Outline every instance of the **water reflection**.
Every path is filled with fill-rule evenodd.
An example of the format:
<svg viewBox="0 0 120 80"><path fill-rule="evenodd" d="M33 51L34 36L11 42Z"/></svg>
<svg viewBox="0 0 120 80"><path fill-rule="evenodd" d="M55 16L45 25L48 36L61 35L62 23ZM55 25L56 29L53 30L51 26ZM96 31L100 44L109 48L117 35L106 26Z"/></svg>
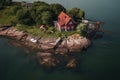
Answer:
<svg viewBox="0 0 120 80"><path fill-rule="evenodd" d="M70 53L66 54L60 53L62 54L54 53L55 52L51 50L47 51L49 50L45 51L43 51L30 46L26 46L22 43L24 42L20 42L15 40L8 39L8 42L11 47L21 48L25 50L26 54L30 55L29 57L30 61L35 61L37 62L39 66L41 66L45 68L55 68L59 67L66 68L72 68L77 69L78 65L79 67L79 63L78 63L79 61L78 54L80 58L80 54L78 53ZM19 55L22 53L20 52L18 53L16 54ZM34 54L31 54L31 52L34 52ZM32 59L34 60L31 60Z"/></svg>

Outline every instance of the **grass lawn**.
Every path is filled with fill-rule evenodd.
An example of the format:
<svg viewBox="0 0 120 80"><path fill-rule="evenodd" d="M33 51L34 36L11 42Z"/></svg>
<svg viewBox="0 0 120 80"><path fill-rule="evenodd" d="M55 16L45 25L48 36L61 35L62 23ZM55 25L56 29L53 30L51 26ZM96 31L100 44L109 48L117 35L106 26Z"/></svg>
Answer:
<svg viewBox="0 0 120 80"><path fill-rule="evenodd" d="M75 31L67 31L69 32L61 31L63 32L58 31L55 27L49 27L47 30L43 31L37 27L29 26L24 25L23 25L16 26L17 29L21 31L25 31L35 36L42 37L66 37L71 35L78 32ZM52 28L52 29L51 30L51 28ZM54 32L51 32L52 31Z"/></svg>

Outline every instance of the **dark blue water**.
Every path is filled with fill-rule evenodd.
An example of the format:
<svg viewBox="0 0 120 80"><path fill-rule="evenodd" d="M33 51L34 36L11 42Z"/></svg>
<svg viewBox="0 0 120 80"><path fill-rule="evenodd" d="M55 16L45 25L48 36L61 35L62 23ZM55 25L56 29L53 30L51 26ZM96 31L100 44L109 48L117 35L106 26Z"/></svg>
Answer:
<svg viewBox="0 0 120 80"><path fill-rule="evenodd" d="M11 47L6 39L2 38L0 38L0 80L120 80L119 75L120 77L120 19L119 21L120 16L120 12L119 7L120 1L118 0L72 0L65 0L67 1L61 0L43 0L50 3L54 3L58 2L62 4L67 8L78 7L86 11L86 18L92 19L95 20L100 20L106 23L106 24L101 27L105 30L107 30L107 32L103 33L103 39L93 40L93 45L86 51L81 52L82 55L80 55L81 59L79 63L80 65L80 71L78 72L73 70L63 69L59 69L51 71L45 69L37 64L37 62L34 58L34 52L30 52L33 54L28 54L25 49L21 48ZM28 1L32 1L30 0L25 0Z"/></svg>

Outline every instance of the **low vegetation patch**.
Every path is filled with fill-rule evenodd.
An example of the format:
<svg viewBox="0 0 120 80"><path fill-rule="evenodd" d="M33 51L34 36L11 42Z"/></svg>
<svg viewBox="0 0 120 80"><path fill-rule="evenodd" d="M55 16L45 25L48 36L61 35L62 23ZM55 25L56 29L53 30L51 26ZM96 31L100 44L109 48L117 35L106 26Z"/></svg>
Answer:
<svg viewBox="0 0 120 80"><path fill-rule="evenodd" d="M54 4L50 4L40 1L36 1L32 3L28 3L23 1L24 2L17 2L10 0L0 0L0 25L12 25L16 26L17 29L23 31L25 31L33 35L41 37L66 37L75 33L79 33L81 34L85 32L83 29L84 28L79 27L78 30L70 31L64 32L66 31L61 31L61 32L56 29L56 27L54 27L53 22L54 21L56 21L58 16L59 15L61 11L63 11L73 18L78 23L80 23L82 18L86 14L82 10L78 8L74 8L67 10L62 5L57 3L58 4L52 3ZM46 30L42 30L37 26L41 26L39 25L44 25L48 26ZM18 25L19 24L21 25ZM84 31L81 31L82 30Z"/></svg>
<svg viewBox="0 0 120 80"><path fill-rule="evenodd" d="M61 31L62 32L58 31L55 27L48 27L45 31L40 29L41 28L31 26L23 25L17 25L16 27L18 30L27 32L31 34L32 35L40 37L57 37L55 38L60 37L64 38L71 35L75 33L79 33L76 31L67 31L69 32Z"/></svg>

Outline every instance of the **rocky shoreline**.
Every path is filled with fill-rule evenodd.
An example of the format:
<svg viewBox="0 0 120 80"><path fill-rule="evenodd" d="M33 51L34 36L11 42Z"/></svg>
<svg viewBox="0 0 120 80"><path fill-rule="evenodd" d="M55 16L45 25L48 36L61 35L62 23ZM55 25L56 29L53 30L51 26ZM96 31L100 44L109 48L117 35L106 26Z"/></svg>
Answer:
<svg viewBox="0 0 120 80"><path fill-rule="evenodd" d="M17 30L15 27L7 26L1 26L0 29L0 36L3 37L10 39L8 40L10 44L11 45L17 47L28 48L26 49L32 50L36 50L35 56L34 58L38 60L38 63L44 66L49 67L54 67L64 63L66 63L63 65L69 68L75 68L77 65L77 60L74 55L75 54L70 55L70 53L75 52L79 52L83 50L84 49L88 48L91 44L91 43L90 39L89 39L85 37L83 37L78 34L74 34L63 39L59 37L57 38L52 38L54 37L49 38L45 38L43 37L39 38L31 35L29 33ZM89 33L88 37L92 36L95 31L96 30L91 30L87 33ZM62 56L57 57L55 56L60 55Z"/></svg>
<svg viewBox="0 0 120 80"><path fill-rule="evenodd" d="M47 50L45 51L50 50L54 50L54 51L59 53L62 52L64 53L73 52L79 51L83 49L88 47L88 45L89 47L91 43L90 40L85 37L82 37L77 34L70 36L69 37L65 39L61 39L60 37L58 38L52 38L54 37L49 38L45 38L41 37L42 38L37 38L37 41L35 41L35 42L30 39L32 39L36 40L34 36L33 36L26 32L20 31L19 31L14 27L7 27L3 26L5 27L0 27L0 36L1 36L12 39L12 40L16 40L20 42L24 45L26 46L33 47L36 49L43 50L43 51Z"/></svg>

